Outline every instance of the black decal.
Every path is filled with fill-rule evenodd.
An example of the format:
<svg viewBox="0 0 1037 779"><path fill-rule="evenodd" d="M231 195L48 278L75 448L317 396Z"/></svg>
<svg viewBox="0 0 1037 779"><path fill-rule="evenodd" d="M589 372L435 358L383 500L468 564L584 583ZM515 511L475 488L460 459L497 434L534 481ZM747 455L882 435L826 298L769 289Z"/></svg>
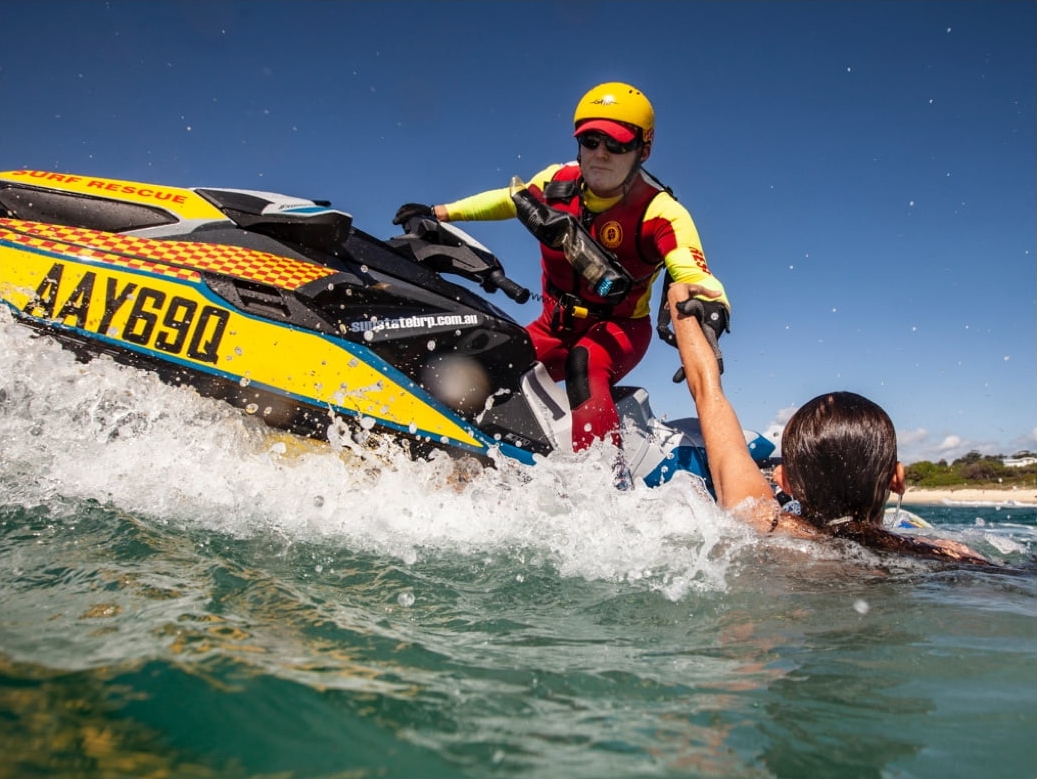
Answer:
<svg viewBox="0 0 1037 779"><path fill-rule="evenodd" d="M57 321L62 322L69 317L74 317L73 325L79 328L85 328L91 297L96 275L93 271L87 271L64 304L56 317Z"/></svg>
<svg viewBox="0 0 1037 779"><path fill-rule="evenodd" d="M175 333L175 337L170 341L168 332L160 332L156 338L155 347L160 350L173 353L178 353L182 350L195 313L197 309L197 303L175 295L171 300L162 322L164 326Z"/></svg>
<svg viewBox="0 0 1037 779"><path fill-rule="evenodd" d="M129 298L136 288L136 284L131 282L126 285L120 293L117 288L118 279L110 276L107 281L104 313L97 331L103 335L107 335L113 318L118 311Z"/></svg>
<svg viewBox="0 0 1037 779"><path fill-rule="evenodd" d="M26 314L34 315L34 310L38 308L42 309L41 316L49 319L53 318L56 302L57 292L62 278L64 267L63 263L55 263L49 271L35 292L34 296L23 310Z"/></svg>
<svg viewBox="0 0 1037 779"><path fill-rule="evenodd" d="M206 305L201 312L188 349L188 356L194 359L216 364L219 356L218 349L229 320L229 314L226 310ZM213 330L208 341L203 342L205 331L210 328L210 320L214 320Z"/></svg>
<svg viewBox="0 0 1037 779"><path fill-rule="evenodd" d="M145 311L144 306L149 302L154 302L156 309L160 309L165 299L165 293L149 288L142 288L136 299L132 310L126 324L126 328L123 338L133 343L145 345L150 341L152 333L157 323L157 315L152 311ZM138 331L138 324L142 325Z"/></svg>

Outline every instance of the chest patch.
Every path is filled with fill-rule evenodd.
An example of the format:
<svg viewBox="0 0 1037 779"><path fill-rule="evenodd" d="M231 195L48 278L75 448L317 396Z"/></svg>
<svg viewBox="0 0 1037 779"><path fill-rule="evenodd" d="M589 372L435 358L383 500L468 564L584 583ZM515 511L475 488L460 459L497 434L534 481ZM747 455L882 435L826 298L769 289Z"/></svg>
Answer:
<svg viewBox="0 0 1037 779"><path fill-rule="evenodd" d="M606 223L601 227L598 238L602 244L609 249L615 249L619 247L623 240L623 229L619 222L613 220Z"/></svg>

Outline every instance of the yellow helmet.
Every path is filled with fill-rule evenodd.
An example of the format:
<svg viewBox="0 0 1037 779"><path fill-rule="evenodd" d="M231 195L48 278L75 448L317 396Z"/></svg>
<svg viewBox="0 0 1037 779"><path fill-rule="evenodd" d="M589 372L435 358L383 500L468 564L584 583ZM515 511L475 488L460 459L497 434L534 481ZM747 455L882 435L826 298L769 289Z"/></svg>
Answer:
<svg viewBox="0 0 1037 779"><path fill-rule="evenodd" d="M590 130L597 130L605 133L622 143L627 143L638 137L647 145L651 145L654 138L654 110L648 99L633 86L619 82L607 82L594 87L583 96L576 107L574 115L574 135Z"/></svg>

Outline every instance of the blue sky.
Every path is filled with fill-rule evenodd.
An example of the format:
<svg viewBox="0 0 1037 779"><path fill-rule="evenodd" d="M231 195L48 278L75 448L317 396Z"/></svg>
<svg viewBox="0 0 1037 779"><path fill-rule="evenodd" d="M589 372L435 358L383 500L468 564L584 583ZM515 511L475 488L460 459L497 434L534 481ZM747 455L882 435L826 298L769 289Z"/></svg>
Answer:
<svg viewBox="0 0 1037 779"><path fill-rule="evenodd" d="M848 389L869 396L888 409L898 428L903 460L954 458L974 448L987 453L1034 449L1037 402L1035 46L1037 4L1024 0L742 2L336 1L168 2L1 0L0 16L0 169L34 168L177 185L253 188L331 200L370 233L392 236L391 217L403 201L442 202L496 186L575 156L570 117L579 95L598 82L621 80L637 85L656 106L657 140L647 168L672 188L696 220L712 270L725 284L733 304L732 332L724 337L725 388L746 428L776 431L793 408L825 390ZM693 410L684 385L671 384L677 354L658 340L627 382L646 386L657 415L688 416ZM532 238L515 222L463 225L501 257L510 276L538 290L538 253ZM524 323L536 315L535 303L517 306L498 294L496 302Z"/></svg>

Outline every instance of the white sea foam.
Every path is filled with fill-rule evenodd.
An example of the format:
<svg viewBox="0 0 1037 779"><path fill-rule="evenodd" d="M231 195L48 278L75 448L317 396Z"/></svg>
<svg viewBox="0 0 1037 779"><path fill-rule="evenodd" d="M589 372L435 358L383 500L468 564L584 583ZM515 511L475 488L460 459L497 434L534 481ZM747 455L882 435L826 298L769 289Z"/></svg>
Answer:
<svg viewBox="0 0 1037 779"><path fill-rule="evenodd" d="M611 454L604 449L577 456L553 455L532 467L502 458L496 468L465 467L446 455L416 463L395 449L363 457L345 447L305 441L274 430L223 403L201 397L189 389L168 387L152 375L101 358L84 365L50 339L35 336L4 313L0 322L0 390L3 394L0 424L4 447L0 473L10 498L30 505L60 498L97 501L142 517L186 524L243 538L270 532L290 540L338 543L414 564L426 555L449 551L475 555L525 554L533 565L551 564L563 576L644 582L674 598L692 589L724 589L727 573L752 534L716 507L694 478L686 474L661 487L619 492L612 487Z"/></svg>

